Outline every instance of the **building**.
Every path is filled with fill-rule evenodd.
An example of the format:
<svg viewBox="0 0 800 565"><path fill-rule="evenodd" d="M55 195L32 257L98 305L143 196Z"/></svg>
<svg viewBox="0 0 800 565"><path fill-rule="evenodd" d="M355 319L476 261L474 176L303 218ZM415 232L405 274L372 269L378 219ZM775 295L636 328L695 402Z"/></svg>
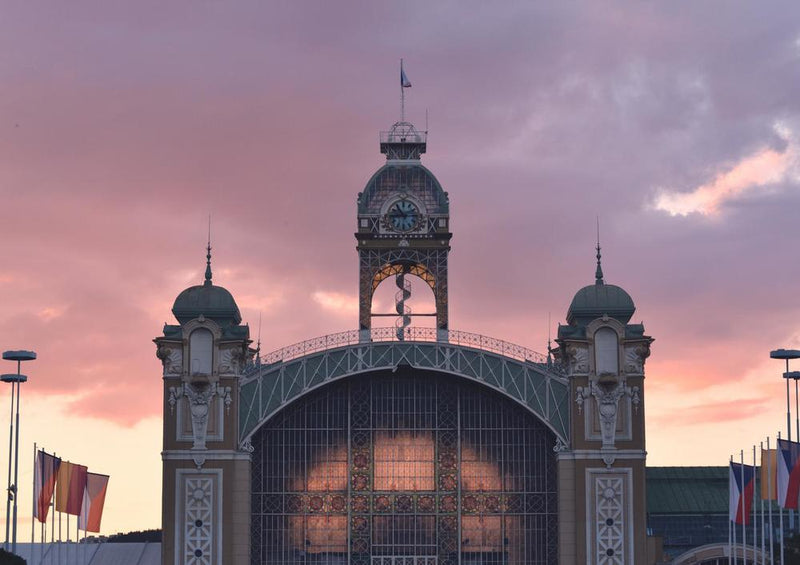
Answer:
<svg viewBox="0 0 800 565"><path fill-rule="evenodd" d="M155 342L163 367L163 564L221 565L268 564L442 565L507 564L618 565L647 562L645 487L644 365L651 342L642 325L629 323L636 307L626 291L604 281L598 244L595 280L575 294L553 349L546 357L516 345L448 327L448 258L451 236L449 197L433 174L421 164L428 135L402 120L381 134L380 150L388 159L357 196L357 241L359 280L359 329L309 340L257 359L232 293L212 282L210 246L204 283L179 293L172 310L178 323L167 325ZM420 277L434 295L436 328L416 328L407 305L409 277ZM397 285L396 323L389 328L372 326L384 314L373 311L373 294L380 284Z"/></svg>

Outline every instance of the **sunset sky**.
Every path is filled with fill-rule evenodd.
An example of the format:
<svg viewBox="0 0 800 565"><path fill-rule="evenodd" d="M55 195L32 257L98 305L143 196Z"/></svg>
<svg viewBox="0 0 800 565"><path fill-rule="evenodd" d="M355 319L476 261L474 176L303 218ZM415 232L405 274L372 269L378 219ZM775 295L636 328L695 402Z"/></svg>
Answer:
<svg viewBox="0 0 800 565"><path fill-rule="evenodd" d="M399 59L413 85L406 93L407 117L422 129L429 114L428 153L422 158L451 196L450 326L546 351L549 315L553 335L577 289L593 281L596 216L600 218L605 281L625 287L637 304L636 321L655 339L646 369L648 465L725 465L729 457L786 427L783 364L768 358L771 348L800 348L800 3L787 2L674 2L290 1L96 2L4 2L0 15L0 304L0 349L35 349L40 357L22 368L31 377L22 390L20 541L29 539L32 443L110 477L103 533L160 527L161 367L151 340L160 334L178 292L203 280L207 217L212 213L214 282L230 289L254 335L261 315L263 351L357 326L356 195L383 161L377 135L400 118ZM9 388L1 388L0 431L7 425ZM5 477L7 445L0 442L0 469Z"/></svg>

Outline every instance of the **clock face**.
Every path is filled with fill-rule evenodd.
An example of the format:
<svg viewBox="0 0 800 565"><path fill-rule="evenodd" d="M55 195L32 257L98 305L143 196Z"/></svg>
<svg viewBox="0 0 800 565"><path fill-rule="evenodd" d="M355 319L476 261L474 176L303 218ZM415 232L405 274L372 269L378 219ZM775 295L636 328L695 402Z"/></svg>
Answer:
<svg viewBox="0 0 800 565"><path fill-rule="evenodd" d="M401 199L396 202L389 208L388 215L392 227L397 231L406 232L416 228L420 219L419 211L415 204L409 200Z"/></svg>

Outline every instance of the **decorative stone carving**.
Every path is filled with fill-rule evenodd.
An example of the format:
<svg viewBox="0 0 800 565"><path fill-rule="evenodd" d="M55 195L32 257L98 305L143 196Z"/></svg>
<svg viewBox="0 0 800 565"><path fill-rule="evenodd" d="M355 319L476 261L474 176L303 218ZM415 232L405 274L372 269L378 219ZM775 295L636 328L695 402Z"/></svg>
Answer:
<svg viewBox="0 0 800 565"><path fill-rule="evenodd" d="M161 360L164 371L164 375L180 375L182 372L182 352L180 347L174 348L169 348L162 344L158 346L156 356Z"/></svg>
<svg viewBox="0 0 800 565"><path fill-rule="evenodd" d="M576 396L575 401L577 405L577 409L578 415L582 415L583 407L585 400L586 396L586 392L584 387L576 387Z"/></svg>
<svg viewBox="0 0 800 565"><path fill-rule="evenodd" d="M571 374L587 373L589 370L589 354L587 346L579 346L571 343L567 348L568 366Z"/></svg>
<svg viewBox="0 0 800 565"><path fill-rule="evenodd" d="M638 407L638 387L632 388L625 385L624 381L607 382L600 384L593 380L590 384L591 393L595 398L601 428L602 448L614 448L619 400L627 395L637 399L633 401Z"/></svg>
<svg viewBox="0 0 800 565"><path fill-rule="evenodd" d="M169 404L173 413L174 407L181 397L186 397L190 411L193 439L192 450L205 450L207 434L209 411L216 395L225 405L227 414L229 414L232 401L231 394L231 388L218 386L216 382L196 381L192 383L184 383L181 388L175 387L170 387ZM203 463L196 460L199 467Z"/></svg>
<svg viewBox="0 0 800 565"><path fill-rule="evenodd" d="M170 414L174 415L175 406L177 405L178 400L182 395L182 387L169 387L169 394L168 401L170 408Z"/></svg>
<svg viewBox="0 0 800 565"><path fill-rule="evenodd" d="M567 445L560 439L562 438L557 438L555 446L554 445L553 450L556 454L561 452L566 451L569 449Z"/></svg>
<svg viewBox="0 0 800 565"><path fill-rule="evenodd" d="M212 565L214 538L214 523L213 500L214 480L210 477L186 478L184 505L185 509L184 522L184 563L200 565Z"/></svg>
<svg viewBox="0 0 800 565"><path fill-rule="evenodd" d="M220 350L220 359L218 367L218 372L221 374L238 374L243 363L244 359L244 354L240 348L230 348Z"/></svg>
<svg viewBox="0 0 800 565"><path fill-rule="evenodd" d="M648 345L644 344L625 346L625 354L624 369L627 374L642 374L644 369L645 360L650 354L650 349Z"/></svg>
<svg viewBox="0 0 800 565"><path fill-rule="evenodd" d="M625 519L623 500L623 479L618 477L603 477L597 476L594 487L596 513L595 550L595 558L593 562L605 565L624 565L625 561L624 531Z"/></svg>
<svg viewBox="0 0 800 565"><path fill-rule="evenodd" d="M256 450L255 449L250 439L248 439L243 442L241 446L241 450L246 452L248 453L252 453Z"/></svg>
<svg viewBox="0 0 800 565"><path fill-rule="evenodd" d="M638 414L638 409L641 402L639 391L640 392L639 387L635 386L630 389L631 401L633 409L634 414Z"/></svg>

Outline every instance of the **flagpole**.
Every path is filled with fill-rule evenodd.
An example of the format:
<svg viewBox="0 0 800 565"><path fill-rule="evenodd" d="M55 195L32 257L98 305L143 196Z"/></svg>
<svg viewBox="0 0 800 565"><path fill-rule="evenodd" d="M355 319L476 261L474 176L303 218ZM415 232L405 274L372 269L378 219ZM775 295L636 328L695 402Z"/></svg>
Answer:
<svg viewBox="0 0 800 565"><path fill-rule="evenodd" d="M403 83L403 60L401 57L401 82L400 80L401 88L401 122L405 122L405 118L404 97L404 91L405 91Z"/></svg>
<svg viewBox="0 0 800 565"><path fill-rule="evenodd" d="M752 511L753 515L753 551L754 557L753 562L756 562L755 554L757 546L758 539L757 530L758 518L757 514L756 495L756 491L755 487L756 481L756 448L753 444L753 473L754 475L753 480L754 482Z"/></svg>
<svg viewBox="0 0 800 565"><path fill-rule="evenodd" d="M729 505L728 535L728 545L729 565L733 565L732 536L732 530L736 529L731 527L733 522L730 518L730 503ZM731 454L729 465L729 492L731 488L730 482L731 476L733 470L733 457Z"/></svg>
<svg viewBox="0 0 800 565"><path fill-rule="evenodd" d="M746 522L747 518L745 506L745 491L744 463L743 450L740 450L741 473L741 487L740 504L742 516L742 561L744 565L746 562L745 558L746 538Z"/></svg>
<svg viewBox="0 0 800 565"><path fill-rule="evenodd" d="M736 515L738 512L734 510L733 517L730 521L734 524L730 527L733 531L733 545L731 548L731 557L733 560L733 565L736 565L739 560L736 557ZM733 466L733 455L731 455L731 469L728 480L733 479L734 484L736 481L736 470Z"/></svg>
<svg viewBox="0 0 800 565"><path fill-rule="evenodd" d="M780 500L778 506L780 516L780 520L779 524L780 530L780 565L784 565L784 519L783 521L784 514L784 510L783 505ZM778 442L776 456L780 451L780 445ZM778 440L781 440L780 430L777 435Z"/></svg>
<svg viewBox="0 0 800 565"><path fill-rule="evenodd" d="M772 512L771 497L773 492L772 483L773 471L771 467L772 463L772 457L770 449L770 438L767 436L767 450L769 455L767 465L768 463L768 476L769 494L768 505L769 527L770 537L769 535L770 545L770 565L774 565L774 531L772 517ZM777 501L777 494L776 496L776 503ZM777 456L776 458L776 464L777 462Z"/></svg>
<svg viewBox="0 0 800 565"><path fill-rule="evenodd" d="M51 502L51 544L54 543L55 525L55 515L56 511L55 504L55 487L54 492ZM54 451L53 455L54 459L57 455ZM56 482L57 480L57 474L56 476Z"/></svg>
<svg viewBox="0 0 800 565"><path fill-rule="evenodd" d="M34 471L32 474L32 483L33 487L31 492L33 493L32 498L32 506L31 529L31 559L33 559L33 547L35 535L35 525L36 503L35 490L36 472L36 463L37 445L34 441L33 458L33 467Z"/></svg>
<svg viewBox="0 0 800 565"><path fill-rule="evenodd" d="M761 476L761 540L761 562L763 563L767 555L764 550L765 547L764 542L764 468L764 443L763 441L758 444L759 449L761 449L761 467L758 471ZM767 496L770 497L770 491L767 489ZM767 452L767 461L769 461L769 452ZM769 477L769 468L767 468L767 477Z"/></svg>

